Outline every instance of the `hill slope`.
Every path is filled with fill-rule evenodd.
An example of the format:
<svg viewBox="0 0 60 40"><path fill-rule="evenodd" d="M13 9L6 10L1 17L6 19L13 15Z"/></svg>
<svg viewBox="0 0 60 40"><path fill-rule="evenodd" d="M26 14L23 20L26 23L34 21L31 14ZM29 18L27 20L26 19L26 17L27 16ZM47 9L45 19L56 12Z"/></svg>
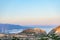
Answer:
<svg viewBox="0 0 60 40"><path fill-rule="evenodd" d="M50 31L49 34L55 34L60 35L60 26L59 26L55 28Z"/></svg>

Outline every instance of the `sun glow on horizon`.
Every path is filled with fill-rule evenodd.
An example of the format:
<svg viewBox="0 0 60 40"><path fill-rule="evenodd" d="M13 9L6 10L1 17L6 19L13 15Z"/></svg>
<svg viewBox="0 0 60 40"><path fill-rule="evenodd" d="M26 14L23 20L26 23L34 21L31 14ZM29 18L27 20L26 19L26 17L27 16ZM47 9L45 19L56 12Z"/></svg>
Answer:
<svg viewBox="0 0 60 40"><path fill-rule="evenodd" d="M0 10L0 23L4 23L13 24L26 25L40 25L38 24L45 25L60 25L60 0L55 1L57 0L42 0L44 1L40 0L2 0L4 1L0 0L0 5L1 3Z"/></svg>
<svg viewBox="0 0 60 40"><path fill-rule="evenodd" d="M60 25L60 21L59 17L55 17L45 18L32 18L26 17L28 18L14 18L2 19L1 18L0 23L9 23L7 24L11 23L9 24L14 24L27 25Z"/></svg>

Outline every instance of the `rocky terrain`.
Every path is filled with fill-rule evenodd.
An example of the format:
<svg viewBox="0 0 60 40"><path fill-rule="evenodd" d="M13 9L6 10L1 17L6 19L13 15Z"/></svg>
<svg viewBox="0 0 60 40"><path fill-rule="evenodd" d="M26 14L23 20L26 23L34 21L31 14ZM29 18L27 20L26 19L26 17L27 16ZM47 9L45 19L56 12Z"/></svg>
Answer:
<svg viewBox="0 0 60 40"><path fill-rule="evenodd" d="M27 29L21 32L22 33L23 33L27 35L39 36L43 36L47 35L46 31L38 28L34 28L32 29Z"/></svg>
<svg viewBox="0 0 60 40"><path fill-rule="evenodd" d="M60 36L60 26L59 26L55 28L50 31L49 34L58 34L56 35Z"/></svg>

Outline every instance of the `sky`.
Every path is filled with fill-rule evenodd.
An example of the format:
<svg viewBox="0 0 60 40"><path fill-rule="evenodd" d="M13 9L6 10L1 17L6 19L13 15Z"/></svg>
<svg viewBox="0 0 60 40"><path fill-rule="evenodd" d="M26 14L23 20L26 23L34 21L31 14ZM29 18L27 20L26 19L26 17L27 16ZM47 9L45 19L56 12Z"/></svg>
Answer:
<svg viewBox="0 0 60 40"><path fill-rule="evenodd" d="M0 23L5 23L12 24L25 25L60 25L60 0L0 0Z"/></svg>

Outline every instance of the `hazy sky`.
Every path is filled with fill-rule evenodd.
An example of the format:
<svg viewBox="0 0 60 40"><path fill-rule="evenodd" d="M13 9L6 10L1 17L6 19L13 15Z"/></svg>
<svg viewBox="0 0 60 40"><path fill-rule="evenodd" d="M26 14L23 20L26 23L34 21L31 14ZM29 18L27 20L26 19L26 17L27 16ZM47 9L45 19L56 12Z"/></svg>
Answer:
<svg viewBox="0 0 60 40"><path fill-rule="evenodd" d="M50 25L50 24L54 25L52 24L56 25L60 25L60 0L0 0L0 23L10 23L14 24L27 25L41 25L39 24L44 25Z"/></svg>

